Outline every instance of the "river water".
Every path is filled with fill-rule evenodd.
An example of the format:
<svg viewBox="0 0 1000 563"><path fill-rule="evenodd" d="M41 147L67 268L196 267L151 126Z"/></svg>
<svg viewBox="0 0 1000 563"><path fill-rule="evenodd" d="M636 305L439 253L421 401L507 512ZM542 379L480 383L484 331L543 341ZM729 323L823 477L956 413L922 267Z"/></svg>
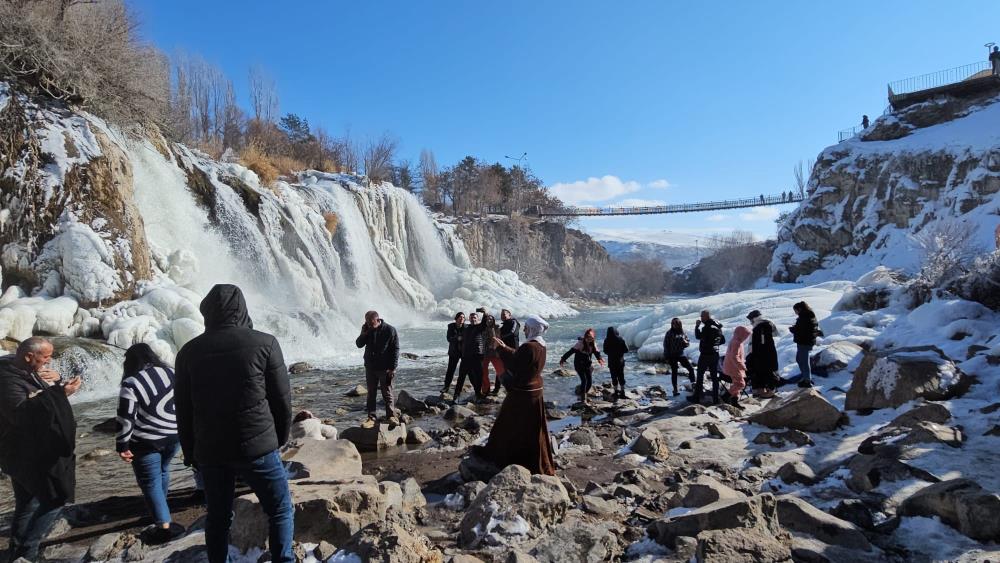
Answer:
<svg viewBox="0 0 1000 563"><path fill-rule="evenodd" d="M113 435L90 431L93 426L114 416L117 403L116 396L74 405L81 435L78 440L77 503L88 502L115 495L138 495L131 468L115 455ZM346 366L323 365L319 370L291 376L294 410L307 409L322 418L330 418L340 430L358 424L364 417L364 397L347 397L346 393L359 384L364 384L364 373L361 364L361 350L357 350L357 364ZM579 381L576 377L562 377L550 375L557 368L560 356L571 347L587 327L597 329L599 343L603 341L608 326L617 326L651 312L653 305L624 307L583 309L577 317L553 320L546 335L548 355L545 376L545 395L547 400L556 402L564 410L574 402L574 389ZM442 386L447 363L446 322L433 322L417 327L398 327L402 352L418 355L417 359L401 358L395 382L395 391L405 390L417 398L438 394ZM647 366L639 364L633 352L627 356L626 380L628 385L667 384L666 376L650 376L643 373ZM172 488L192 486L191 472L183 468L178 457L173 475ZM12 510L13 499L7 482L0 482L0 514ZM444 424L439 417L430 416L412 422L427 429ZM595 370L595 384L611 381L606 367ZM467 382L464 400L472 395ZM379 398L379 413L384 412Z"/></svg>

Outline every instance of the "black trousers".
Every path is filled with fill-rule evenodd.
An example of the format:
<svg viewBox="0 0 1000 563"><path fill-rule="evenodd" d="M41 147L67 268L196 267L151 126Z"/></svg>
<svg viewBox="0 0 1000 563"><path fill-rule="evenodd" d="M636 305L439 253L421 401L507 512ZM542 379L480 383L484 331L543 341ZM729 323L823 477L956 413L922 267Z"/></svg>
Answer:
<svg viewBox="0 0 1000 563"><path fill-rule="evenodd" d="M460 374L461 372L459 367L461 363L461 355L449 355L449 359L444 387L444 391L449 391L457 367Z"/></svg>
<svg viewBox="0 0 1000 563"><path fill-rule="evenodd" d="M712 352L708 353L701 353L698 360L697 372L694 395L698 400L701 397L705 370L709 371L712 382L712 389L713 403L718 403L719 397L719 375L718 370L719 356L718 352Z"/></svg>
<svg viewBox="0 0 1000 563"><path fill-rule="evenodd" d="M463 391L466 379L468 378L477 397L482 394L481 386L482 380L482 355L474 355L468 356L462 358L460 367L458 371L459 375L454 396L456 400Z"/></svg>
<svg viewBox="0 0 1000 563"><path fill-rule="evenodd" d="M624 360L618 361L614 361L608 360L608 367L611 375L613 386L624 388L625 386L625 378L624 373L625 365Z"/></svg>
<svg viewBox="0 0 1000 563"><path fill-rule="evenodd" d="M585 396L589 392L593 385L593 369L592 365L582 366L584 365L575 365L575 369L581 381L581 390L580 392L581 396Z"/></svg>
<svg viewBox="0 0 1000 563"><path fill-rule="evenodd" d="M671 369L671 378L673 389L676 392L678 388L678 377L679 365L684 367L687 370L689 379L693 381L694 380L695 370L686 355L681 355L681 356L667 358Z"/></svg>

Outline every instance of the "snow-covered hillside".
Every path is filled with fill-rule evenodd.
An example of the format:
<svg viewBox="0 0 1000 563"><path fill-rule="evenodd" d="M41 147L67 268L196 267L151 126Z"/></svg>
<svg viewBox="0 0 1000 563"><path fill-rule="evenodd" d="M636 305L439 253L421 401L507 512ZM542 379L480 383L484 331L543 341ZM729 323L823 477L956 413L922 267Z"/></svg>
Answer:
<svg viewBox="0 0 1000 563"><path fill-rule="evenodd" d="M253 172L236 163L216 161L199 152L152 135L128 136L94 117L13 95L0 83L0 122L20 127L23 135L3 157L4 179L14 187L0 194L0 239L4 292L0 302L0 338L24 339L32 334L102 337L118 348L145 341L169 361L183 344L202 331L199 299L216 283L238 283L246 293L256 325L280 336L290 358L330 357L351 349L365 310L376 309L391 323L403 325L447 318L479 306L550 316L573 315L573 308L520 281L514 272L472 268L464 247L449 226L438 224L409 192L387 185L366 187L361 178L308 171L265 188Z"/></svg>
<svg viewBox="0 0 1000 563"><path fill-rule="evenodd" d="M633 260L638 259L658 261L670 268L680 268L696 263L704 253L706 237L666 230L638 229L631 230L611 229L607 230L591 229L588 233L603 246L611 257L620 260Z"/></svg>
<svg viewBox="0 0 1000 563"><path fill-rule="evenodd" d="M876 120L867 131L821 152L809 181L808 197L780 230L770 273L776 281L803 281L808 283L830 279L855 279L879 264L913 273L921 264L920 241L949 223L965 223L973 231L972 244L979 252L995 249L994 232L1000 220L1000 97L971 100L941 99L920 104Z"/></svg>

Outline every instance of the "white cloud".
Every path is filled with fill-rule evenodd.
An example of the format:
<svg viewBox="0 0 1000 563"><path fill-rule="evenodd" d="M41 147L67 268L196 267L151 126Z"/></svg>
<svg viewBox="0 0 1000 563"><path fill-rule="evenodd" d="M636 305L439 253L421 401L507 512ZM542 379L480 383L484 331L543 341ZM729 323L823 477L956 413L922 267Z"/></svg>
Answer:
<svg viewBox="0 0 1000 563"><path fill-rule="evenodd" d="M628 198L626 199L609 204L610 206L619 207L651 207L668 205L664 200L654 200L634 198Z"/></svg>
<svg viewBox="0 0 1000 563"><path fill-rule="evenodd" d="M606 175L600 178L592 177L587 179L569 183L557 183L549 187L550 192L568 205L574 205L586 202L601 202L639 191L642 186L636 181L623 181L614 175Z"/></svg>
<svg viewBox="0 0 1000 563"><path fill-rule="evenodd" d="M717 222L721 222L729 219L733 216L725 214L715 214L706 218L707 221Z"/></svg>
<svg viewBox="0 0 1000 563"><path fill-rule="evenodd" d="M665 179L659 179L654 181L647 184L647 187L657 189L665 189L671 187L670 182Z"/></svg>
<svg viewBox="0 0 1000 563"><path fill-rule="evenodd" d="M739 214L742 221L774 221L779 216L780 212L776 207L755 207L751 211Z"/></svg>

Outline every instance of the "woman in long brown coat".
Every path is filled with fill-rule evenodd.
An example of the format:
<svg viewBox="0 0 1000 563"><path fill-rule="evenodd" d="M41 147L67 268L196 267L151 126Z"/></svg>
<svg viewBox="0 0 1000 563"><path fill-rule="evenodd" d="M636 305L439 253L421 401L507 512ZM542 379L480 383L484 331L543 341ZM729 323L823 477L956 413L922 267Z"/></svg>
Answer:
<svg viewBox="0 0 1000 563"><path fill-rule="evenodd" d="M507 372L503 379L507 392L486 444L479 448L474 448L476 454L502 468L512 464L522 465L534 474L555 475L555 467L545 413L542 375L546 359L546 344L542 336L549 325L539 317L530 315L523 323L526 341L515 351L496 338L497 349L502 355Z"/></svg>

